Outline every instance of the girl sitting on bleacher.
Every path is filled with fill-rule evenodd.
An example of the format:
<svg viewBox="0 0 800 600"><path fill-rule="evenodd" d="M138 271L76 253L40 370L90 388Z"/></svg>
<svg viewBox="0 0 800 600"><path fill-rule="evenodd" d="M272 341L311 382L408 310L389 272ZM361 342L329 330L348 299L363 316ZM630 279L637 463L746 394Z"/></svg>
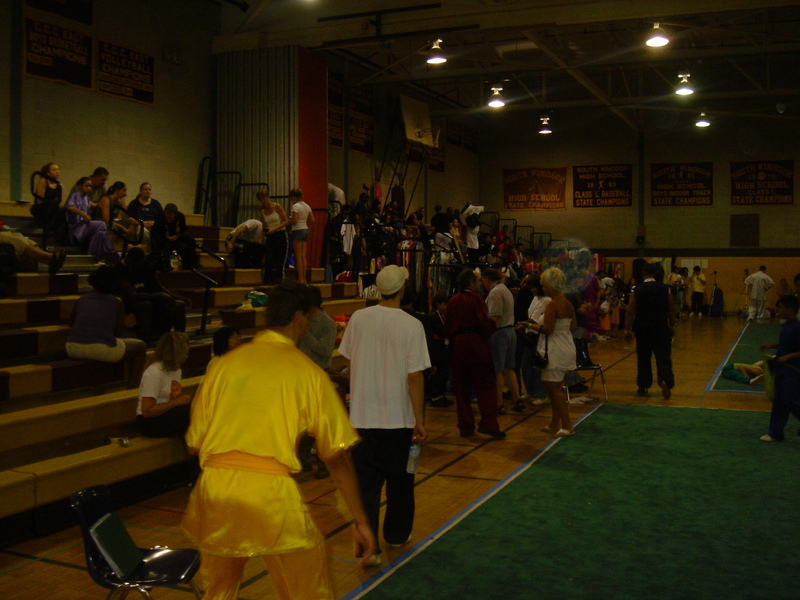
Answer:
<svg viewBox="0 0 800 600"><path fill-rule="evenodd" d="M157 438L183 436L188 428L189 422L191 396L183 393L180 382L182 374L181 365L187 360L189 352L189 343L187 334L170 330L161 337L154 351L154 362L144 371L139 390L137 412L137 427L142 436Z"/></svg>

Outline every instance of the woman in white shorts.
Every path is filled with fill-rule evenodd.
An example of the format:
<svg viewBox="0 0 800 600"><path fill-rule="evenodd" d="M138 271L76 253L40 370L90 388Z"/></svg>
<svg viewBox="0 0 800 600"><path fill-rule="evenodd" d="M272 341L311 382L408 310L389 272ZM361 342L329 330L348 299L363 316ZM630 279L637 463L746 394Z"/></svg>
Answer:
<svg viewBox="0 0 800 600"><path fill-rule="evenodd" d="M563 294L566 284L565 274L559 269L553 266L542 273L540 280L545 293L551 300L546 306L542 323L530 326L536 331L540 332L539 350L542 355L547 347L548 365L542 372L542 379L552 406L552 415L550 423L540 431L551 433L558 437L574 436L574 429L570 419L568 404L562 388L566 373L576 369L576 351L571 332L577 327L575 311L572 305Z"/></svg>

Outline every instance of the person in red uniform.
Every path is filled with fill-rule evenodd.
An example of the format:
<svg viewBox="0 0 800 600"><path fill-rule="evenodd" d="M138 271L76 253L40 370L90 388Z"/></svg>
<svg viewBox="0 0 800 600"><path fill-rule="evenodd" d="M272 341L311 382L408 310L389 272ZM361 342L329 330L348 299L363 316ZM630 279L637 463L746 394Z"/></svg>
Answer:
<svg viewBox="0 0 800 600"><path fill-rule="evenodd" d="M495 328L495 322L488 317L486 306L483 299L477 292L480 280L472 270L466 269L459 274L457 281L459 292L449 300L445 314L445 328L452 349L451 368L457 408L458 426L462 437L469 437L475 433L475 422L470 401L472 389L476 392L481 419L477 429L478 433L497 439L504 439L505 435L499 428L497 416L496 380L488 341Z"/></svg>

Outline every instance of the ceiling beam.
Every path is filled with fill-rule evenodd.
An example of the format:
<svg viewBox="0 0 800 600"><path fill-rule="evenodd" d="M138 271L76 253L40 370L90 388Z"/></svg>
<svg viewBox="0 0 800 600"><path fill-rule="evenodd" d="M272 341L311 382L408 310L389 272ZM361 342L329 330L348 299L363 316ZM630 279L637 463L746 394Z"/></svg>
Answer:
<svg viewBox="0 0 800 600"><path fill-rule="evenodd" d="M587 76L580 69L572 68L554 51L549 48L546 42L542 37L531 31L525 31L524 35L537 44L538 48L543 52L561 68L564 68L569 75L607 107L624 122L630 126L634 131L640 131L641 127L628 114L625 110L613 106L611 98L602 90Z"/></svg>

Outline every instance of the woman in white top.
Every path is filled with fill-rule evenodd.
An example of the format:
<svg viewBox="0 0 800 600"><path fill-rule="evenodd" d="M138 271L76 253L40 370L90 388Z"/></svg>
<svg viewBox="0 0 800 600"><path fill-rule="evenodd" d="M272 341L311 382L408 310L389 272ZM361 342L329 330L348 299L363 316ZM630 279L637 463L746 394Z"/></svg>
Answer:
<svg viewBox="0 0 800 600"><path fill-rule="evenodd" d="M301 189L294 189L289 192L289 199L291 206L292 244L297 272L297 279L299 283L306 284L307 256L307 243L309 235L309 230L308 225L314 223L314 218L312 210L303 200L303 193Z"/></svg>
<svg viewBox="0 0 800 600"><path fill-rule="evenodd" d="M266 252L263 275L263 283L268 284L278 284L282 280L288 252L287 228L289 221L283 208L280 204L271 202L269 188L264 188L256 194L262 205L260 215L263 226L262 233Z"/></svg>
<svg viewBox="0 0 800 600"><path fill-rule="evenodd" d="M183 393L180 382L182 374L181 365L187 360L189 353L189 343L187 334L170 330L161 337L154 351L154 362L144 371L139 390L137 412L137 428L143 436L157 438L183 436L188 428L191 397Z"/></svg>
<svg viewBox="0 0 800 600"><path fill-rule="evenodd" d="M550 423L540 431L551 433L558 437L574 436L574 429L570 419L568 403L562 389L566 373L576 369L576 351L571 332L577 327L575 311L572 305L562 292L566 286L566 277L560 269L553 267L543 272L540 279L545 294L551 298L545 309L542 324L533 324L531 328L540 333L539 350L542 354L547 347L548 362L547 367L542 370L542 380L552 404L552 415Z"/></svg>

